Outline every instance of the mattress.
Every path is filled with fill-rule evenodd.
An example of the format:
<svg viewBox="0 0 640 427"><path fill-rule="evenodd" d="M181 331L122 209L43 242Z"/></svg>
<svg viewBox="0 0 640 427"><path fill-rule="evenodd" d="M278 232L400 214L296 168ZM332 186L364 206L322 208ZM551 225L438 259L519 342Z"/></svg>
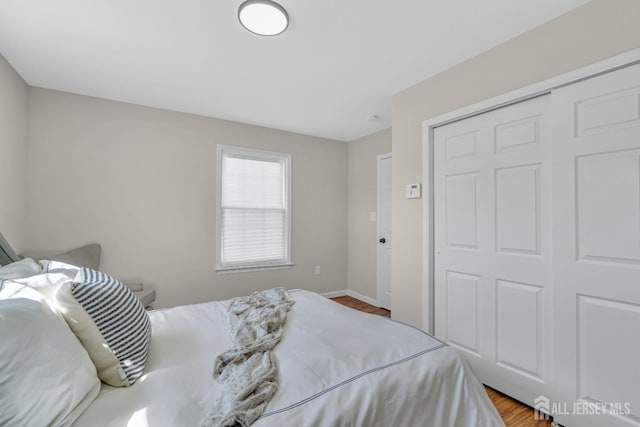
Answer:
<svg viewBox="0 0 640 427"><path fill-rule="evenodd" d="M351 310L310 291L295 290L290 293L296 302L289 314L281 342L274 350L280 369L280 386L263 415L252 425L256 427L279 426L497 426L504 425L481 384L466 361L457 351L420 330L382 317ZM198 426L220 393L220 386L212 377L214 358L229 347L225 315L228 300L157 310L149 313L153 331L145 375L130 388L114 388L103 384L98 397L74 423L75 427L103 426L126 427Z"/></svg>

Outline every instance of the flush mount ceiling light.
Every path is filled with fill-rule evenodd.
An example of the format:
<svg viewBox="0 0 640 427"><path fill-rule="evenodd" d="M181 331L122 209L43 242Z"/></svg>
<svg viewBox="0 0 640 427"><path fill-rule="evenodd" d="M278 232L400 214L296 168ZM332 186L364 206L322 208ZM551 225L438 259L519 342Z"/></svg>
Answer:
<svg viewBox="0 0 640 427"><path fill-rule="evenodd" d="M247 0L240 5L238 12L238 17L241 24L249 31L256 34L266 36L271 36L280 34L286 30L288 26L289 20L288 14L284 8L278 4L270 0Z"/></svg>

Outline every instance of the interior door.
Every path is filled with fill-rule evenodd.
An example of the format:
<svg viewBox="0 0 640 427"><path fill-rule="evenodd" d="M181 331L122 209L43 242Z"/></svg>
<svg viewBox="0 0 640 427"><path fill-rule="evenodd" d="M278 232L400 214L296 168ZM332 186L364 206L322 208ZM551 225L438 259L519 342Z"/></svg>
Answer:
<svg viewBox="0 0 640 427"><path fill-rule="evenodd" d="M378 306L391 310L391 268L392 246L391 217L392 154L383 154L378 157L378 181L377 185L378 197L378 213L377 217L378 225L377 286L377 294Z"/></svg>
<svg viewBox="0 0 640 427"><path fill-rule="evenodd" d="M437 337L463 351L483 382L532 406L536 397L542 393L551 375L553 334L552 321L550 166L550 130L548 120L549 96L543 96L436 128L434 132L434 266L435 332Z"/></svg>
<svg viewBox="0 0 640 427"><path fill-rule="evenodd" d="M553 95L554 127L554 215L556 299L556 369L557 395L552 397L566 404L569 414L558 414L554 417L560 424L582 426L640 426L640 65L635 65L556 90ZM588 417L572 414L589 405L593 407L608 407L610 415L592 415Z"/></svg>

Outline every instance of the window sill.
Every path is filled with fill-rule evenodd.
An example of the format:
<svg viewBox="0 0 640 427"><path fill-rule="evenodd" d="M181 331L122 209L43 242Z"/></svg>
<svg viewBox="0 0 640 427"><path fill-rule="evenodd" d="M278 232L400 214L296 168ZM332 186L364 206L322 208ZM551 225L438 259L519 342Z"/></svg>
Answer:
<svg viewBox="0 0 640 427"><path fill-rule="evenodd" d="M215 270L217 274L227 274L249 272L255 272L275 270L281 270L288 269L294 266L296 264L291 263L289 264L274 265L262 266L234 267L228 267L224 268L218 267Z"/></svg>

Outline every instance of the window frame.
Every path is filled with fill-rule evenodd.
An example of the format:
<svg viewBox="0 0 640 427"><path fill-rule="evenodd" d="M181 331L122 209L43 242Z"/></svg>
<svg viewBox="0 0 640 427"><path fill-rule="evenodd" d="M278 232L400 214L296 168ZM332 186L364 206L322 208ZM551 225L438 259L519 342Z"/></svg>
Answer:
<svg viewBox="0 0 640 427"><path fill-rule="evenodd" d="M292 260L291 227L291 213L292 209L291 192L292 173L291 168L291 154L230 145L217 144L216 177L216 273L226 273L269 270L290 268L293 264ZM222 261L222 188L222 166L224 154L258 160L276 160L282 163L284 170L284 188L285 234L285 258L274 261L256 261L237 263L228 263L224 265Z"/></svg>

